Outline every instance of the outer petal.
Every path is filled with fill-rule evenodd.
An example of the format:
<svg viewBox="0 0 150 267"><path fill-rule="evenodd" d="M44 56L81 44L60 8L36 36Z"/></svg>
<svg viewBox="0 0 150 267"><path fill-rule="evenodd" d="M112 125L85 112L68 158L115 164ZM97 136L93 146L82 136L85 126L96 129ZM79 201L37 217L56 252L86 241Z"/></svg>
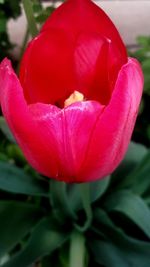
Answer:
<svg viewBox="0 0 150 267"><path fill-rule="evenodd" d="M127 149L131 136L137 115L138 109L140 102L143 86L143 76L140 65L137 61L133 59L129 59L127 64L123 66L120 72L109 104L98 121L93 133L85 161L81 167L80 172L78 175L78 179L82 181L85 179L91 181L101 178L110 173L115 169L122 159Z"/></svg>
<svg viewBox="0 0 150 267"><path fill-rule="evenodd" d="M47 176L66 181L77 181L77 176L80 168L84 161L90 139L98 118L105 108L98 103L93 101L78 102L62 110L52 105L42 104L33 104L28 106L25 101L22 88L15 74L12 69L8 60L6 60L1 64L0 71L0 100L3 113L18 143L22 149L27 159L32 166L41 173Z"/></svg>
<svg viewBox="0 0 150 267"><path fill-rule="evenodd" d="M55 145L53 142L53 136L49 136L51 141L48 146L44 139L44 137L40 134L39 129L36 124L32 118L27 105L25 101L22 88L19 81L16 76L13 70L9 61L6 59L0 64L0 101L3 113L7 121L9 126L17 141L31 165L40 172L45 175L48 175L47 170L47 163L48 159L47 156L48 150L52 152L48 154L50 155L49 161L51 165L51 171L50 175L57 171L57 157L58 153L56 148L54 149Z"/></svg>
<svg viewBox="0 0 150 267"><path fill-rule="evenodd" d="M94 32L102 35L108 38L114 42L120 51L120 53L124 62L125 63L127 59L126 50L121 39L117 30L114 25L104 11L97 6L90 0L68 0L63 4L52 14L44 25L42 31L44 31L52 27L57 27L63 29L65 29L73 39L75 38L76 40L77 35L82 32Z"/></svg>

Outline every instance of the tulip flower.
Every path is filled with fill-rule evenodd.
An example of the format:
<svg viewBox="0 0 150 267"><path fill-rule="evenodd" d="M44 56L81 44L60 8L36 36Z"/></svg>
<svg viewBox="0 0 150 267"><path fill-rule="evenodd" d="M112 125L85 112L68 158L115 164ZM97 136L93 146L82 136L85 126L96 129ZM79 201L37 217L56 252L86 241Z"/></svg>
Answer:
<svg viewBox="0 0 150 267"><path fill-rule="evenodd" d="M48 19L42 28L38 36L31 41L25 52L21 64L19 80L15 74L8 59L2 62L0 68L0 101L2 110L10 128L29 163L38 171L45 176L68 182L85 182L100 179L113 172L125 155L133 130L141 97L143 85L143 77L140 65L135 59L128 58L125 47L117 30L106 14L90 0L68 0L59 7Z"/></svg>

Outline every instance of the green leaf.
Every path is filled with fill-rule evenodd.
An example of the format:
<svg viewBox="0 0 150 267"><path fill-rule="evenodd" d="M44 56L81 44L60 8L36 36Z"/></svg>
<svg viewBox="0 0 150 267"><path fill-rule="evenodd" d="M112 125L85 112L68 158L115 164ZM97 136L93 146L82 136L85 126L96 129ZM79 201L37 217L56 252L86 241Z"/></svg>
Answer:
<svg viewBox="0 0 150 267"><path fill-rule="evenodd" d="M134 223L146 234L149 239L150 237L150 210L142 198L127 191L118 191L120 192L116 192L109 197L107 199L104 205L107 211L112 212L118 212L123 214L129 218Z"/></svg>
<svg viewBox="0 0 150 267"><path fill-rule="evenodd" d="M51 218L43 218L35 228L29 240L23 250L21 251L17 254L9 261L5 264L4 263L3 267L27 267L34 262L42 257L51 253L61 246L68 238L68 233L66 233L63 228L61 233L60 229L56 229L56 225L54 225L53 227Z"/></svg>
<svg viewBox="0 0 150 267"><path fill-rule="evenodd" d="M90 183L91 194L91 198L92 202L94 202L102 197L103 195L106 191L109 185L110 181L110 176L108 176L102 179L103 180L98 180L98 181Z"/></svg>
<svg viewBox="0 0 150 267"><path fill-rule="evenodd" d="M11 201L0 201L0 257L4 255L8 252L30 231L37 221L38 219L41 215L41 209L34 205L19 202Z"/></svg>
<svg viewBox="0 0 150 267"><path fill-rule="evenodd" d="M132 189L133 192L137 194L142 195L150 186L150 150L148 150L148 152L141 162L141 163L137 165L137 166L126 178L122 180L119 187L122 188L127 188Z"/></svg>
<svg viewBox="0 0 150 267"><path fill-rule="evenodd" d="M95 222L92 233L96 233L96 236L92 235L93 236L88 243L88 244L92 251L95 261L102 264L106 267L146 267L150 266L150 243L137 240L129 237L122 232L119 228L115 226L105 212L99 209L95 210L95 218L94 222ZM103 240L101 237L101 232L105 237Z"/></svg>
<svg viewBox="0 0 150 267"><path fill-rule="evenodd" d="M129 173L133 171L136 167L143 159L147 153L148 149L144 146L143 145L132 142L131 142L129 146L128 150L123 161L122 162L116 170L112 175L112 182L117 181L117 183L124 181L124 179Z"/></svg>
<svg viewBox="0 0 150 267"><path fill-rule="evenodd" d="M9 129L9 128L4 118L5 117L0 116L0 129L10 142L16 143L16 142L10 130Z"/></svg>
<svg viewBox="0 0 150 267"><path fill-rule="evenodd" d="M13 193L16 193L30 195L43 196L47 196L48 198L48 183L43 180L37 179L26 173L21 169L11 164L3 162L0 162L0 189L6 191Z"/></svg>
<svg viewBox="0 0 150 267"><path fill-rule="evenodd" d="M91 203L93 203L102 197L103 195L106 191L109 185L110 181L110 176L108 176L103 179L98 181L89 183L90 191L90 195ZM80 193L80 185L76 184L70 184L72 185L68 185L68 188L69 202L73 210L78 211L76 210L82 209L82 203Z"/></svg>

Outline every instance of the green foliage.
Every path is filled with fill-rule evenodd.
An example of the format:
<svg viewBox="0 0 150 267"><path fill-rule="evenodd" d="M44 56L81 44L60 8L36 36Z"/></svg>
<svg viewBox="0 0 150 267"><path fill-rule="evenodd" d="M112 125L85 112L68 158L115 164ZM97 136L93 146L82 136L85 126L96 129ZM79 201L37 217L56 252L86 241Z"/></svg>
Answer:
<svg viewBox="0 0 150 267"><path fill-rule="evenodd" d="M0 253L0 257L4 255L9 252L12 248L16 246L21 239L28 233L29 233L42 214L42 210L38 207L36 205L15 201L0 201Z"/></svg>

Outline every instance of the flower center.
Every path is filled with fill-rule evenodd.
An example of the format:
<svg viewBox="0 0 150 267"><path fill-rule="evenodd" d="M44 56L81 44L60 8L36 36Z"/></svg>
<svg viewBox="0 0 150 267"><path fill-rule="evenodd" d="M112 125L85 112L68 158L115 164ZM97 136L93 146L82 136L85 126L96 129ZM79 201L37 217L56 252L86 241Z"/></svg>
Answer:
<svg viewBox="0 0 150 267"><path fill-rule="evenodd" d="M80 101L84 101L84 95L81 93L77 91L74 91L64 102L64 107L66 107L76 102Z"/></svg>

